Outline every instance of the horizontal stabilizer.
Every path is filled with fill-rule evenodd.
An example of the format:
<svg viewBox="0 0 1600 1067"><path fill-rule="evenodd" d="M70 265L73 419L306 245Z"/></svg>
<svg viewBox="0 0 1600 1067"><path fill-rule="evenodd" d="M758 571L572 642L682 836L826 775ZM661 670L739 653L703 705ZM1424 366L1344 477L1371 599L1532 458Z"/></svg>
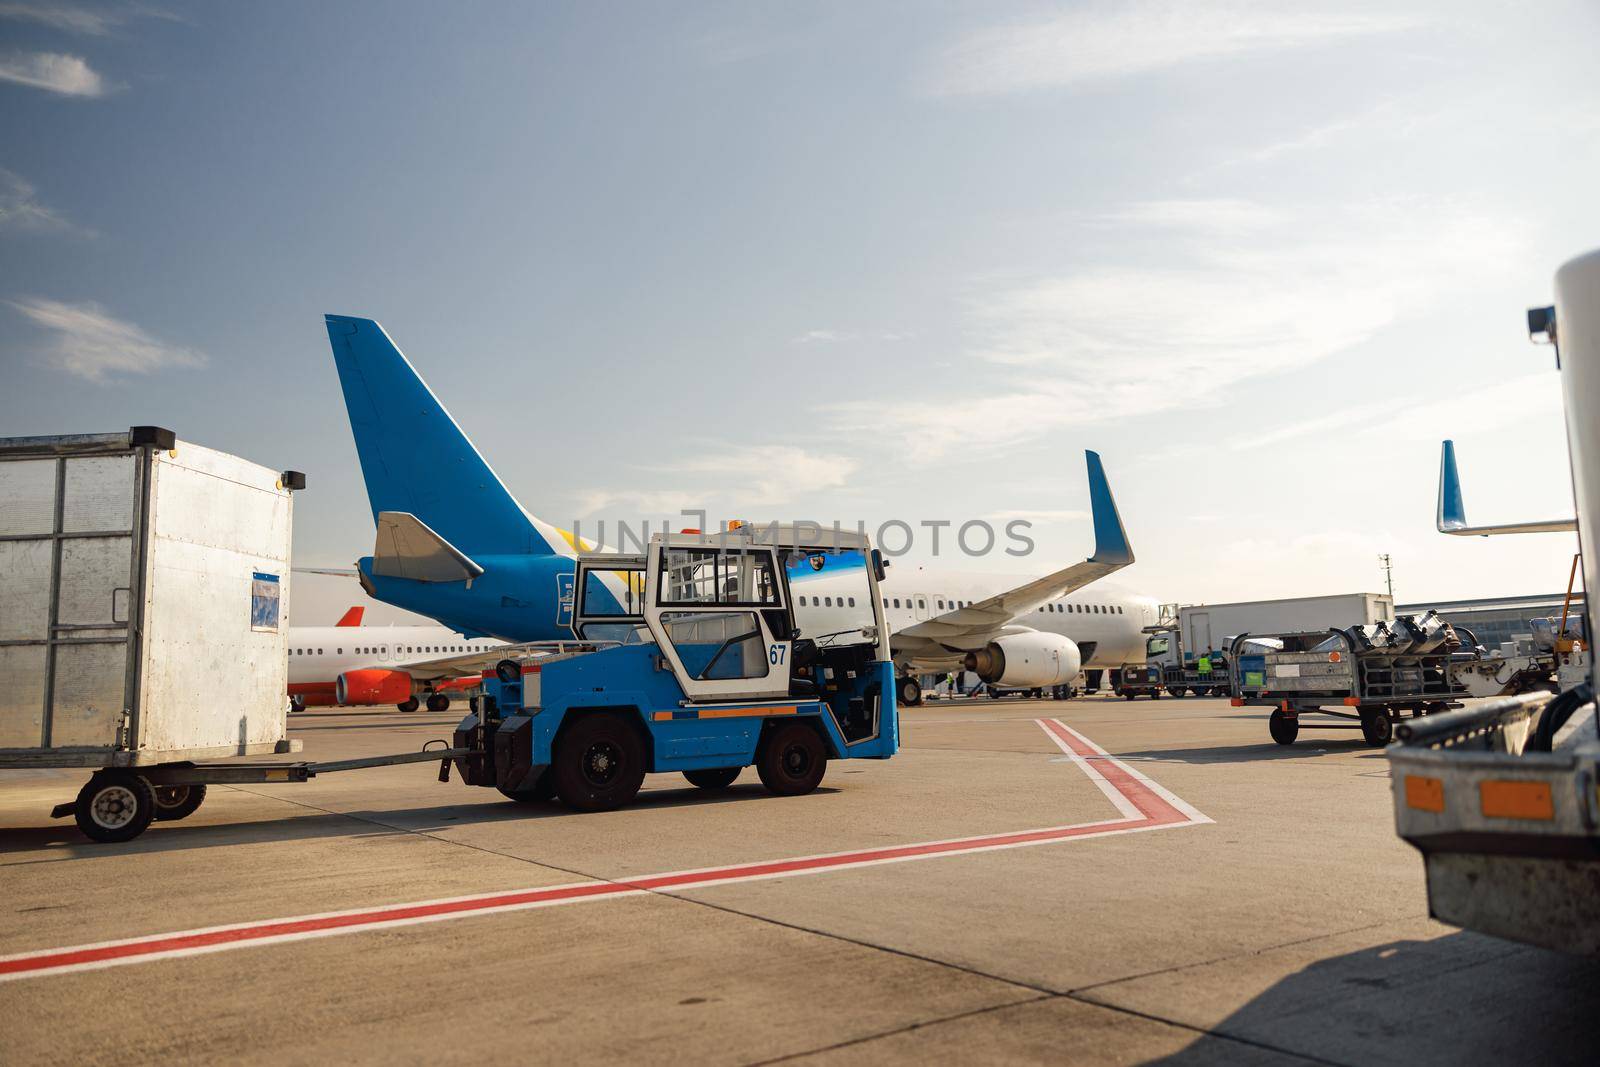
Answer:
<svg viewBox="0 0 1600 1067"><path fill-rule="evenodd" d="M372 570L373 575L437 583L469 581L485 573L482 567L457 549L411 513L383 511L377 515L377 531Z"/></svg>
<svg viewBox="0 0 1600 1067"><path fill-rule="evenodd" d="M1453 441L1445 440L1442 445L1441 464L1437 507L1436 528L1442 533L1459 536L1486 536L1508 534L1568 532L1576 530L1576 519L1551 520L1480 526L1475 527L1467 524Z"/></svg>

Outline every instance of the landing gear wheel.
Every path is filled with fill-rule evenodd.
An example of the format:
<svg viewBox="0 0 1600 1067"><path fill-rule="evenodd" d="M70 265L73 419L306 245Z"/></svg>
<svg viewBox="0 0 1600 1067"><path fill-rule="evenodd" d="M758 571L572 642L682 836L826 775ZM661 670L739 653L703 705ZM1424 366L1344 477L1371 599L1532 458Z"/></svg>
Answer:
<svg viewBox="0 0 1600 1067"><path fill-rule="evenodd" d="M419 706L419 700L414 696L396 705L398 711L405 713L411 713L417 711Z"/></svg>
<svg viewBox="0 0 1600 1067"><path fill-rule="evenodd" d="M519 803L534 803L548 801L555 795L556 788L552 769L548 767L540 774L532 788L515 792L499 786L499 791L508 798Z"/></svg>
<svg viewBox="0 0 1600 1067"><path fill-rule="evenodd" d="M1393 734L1393 724L1384 710L1362 712L1361 722L1362 734L1368 746L1378 748L1388 746Z"/></svg>
<svg viewBox="0 0 1600 1067"><path fill-rule="evenodd" d="M93 840L104 843L126 842L140 835L154 819L156 807L155 791L144 777L123 769L108 769L97 772L78 794L74 812L76 822L80 830Z"/></svg>
<svg viewBox="0 0 1600 1067"><path fill-rule="evenodd" d="M756 766L763 785L774 795L794 796L808 793L815 789L825 774L827 759L826 749L817 731L804 723L791 722L779 726L770 732L759 753Z"/></svg>
<svg viewBox="0 0 1600 1067"><path fill-rule="evenodd" d="M205 784L153 786L155 806L154 819L158 821L177 821L187 817L200 807L206 796L207 788Z"/></svg>
<svg viewBox="0 0 1600 1067"><path fill-rule="evenodd" d="M909 675L900 677L897 682L897 703L901 706L919 706L922 702L922 687L916 677Z"/></svg>
<svg viewBox="0 0 1600 1067"><path fill-rule="evenodd" d="M428 696L426 700L426 707L429 712L444 712L449 710L450 702L449 697L444 694L438 693L433 693Z"/></svg>
<svg viewBox="0 0 1600 1067"><path fill-rule="evenodd" d="M731 786L742 771L743 767L703 769L682 772L689 783L701 789L712 791L724 790Z"/></svg>
<svg viewBox="0 0 1600 1067"><path fill-rule="evenodd" d="M637 795L645 774L645 748L637 732L621 715L602 712L582 715L565 731L558 742L552 767L556 792L567 806L577 811L592 812L611 810L631 802Z"/></svg>
<svg viewBox="0 0 1600 1067"><path fill-rule="evenodd" d="M292 713L303 713L306 709L306 701L304 695L297 694L289 697L289 711Z"/></svg>
<svg viewBox="0 0 1600 1067"><path fill-rule="evenodd" d="M1280 709L1272 712L1269 718L1269 731L1273 740L1281 745L1292 745L1297 738L1299 727L1297 718L1290 718Z"/></svg>

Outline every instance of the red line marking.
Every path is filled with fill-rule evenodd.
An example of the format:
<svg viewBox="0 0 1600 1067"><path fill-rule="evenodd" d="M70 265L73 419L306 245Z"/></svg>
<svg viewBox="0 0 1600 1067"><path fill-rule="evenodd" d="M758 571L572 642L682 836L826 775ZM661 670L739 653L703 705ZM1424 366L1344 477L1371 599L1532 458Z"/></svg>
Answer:
<svg viewBox="0 0 1600 1067"><path fill-rule="evenodd" d="M1044 727L1078 756L1095 759L1095 768L1142 813L1144 817L845 852L836 854L768 861L649 876L618 882L596 882L517 891L472 898L386 906L343 914L284 919L227 928L149 936L115 944L93 945L28 953L0 961L0 979L38 972L133 961L168 953L184 953L279 938L351 930L376 925L665 890L705 887L729 881L774 877L947 854L957 854L1183 824L1193 821L1142 782L1059 724L1042 719Z"/></svg>
<svg viewBox="0 0 1600 1067"><path fill-rule="evenodd" d="M1052 735L1058 738L1078 756L1096 761L1096 769L1148 819L1161 823L1189 821L1188 817L1115 762L1107 758L1100 752L1086 744L1072 732L1053 720L1045 719L1040 722Z"/></svg>

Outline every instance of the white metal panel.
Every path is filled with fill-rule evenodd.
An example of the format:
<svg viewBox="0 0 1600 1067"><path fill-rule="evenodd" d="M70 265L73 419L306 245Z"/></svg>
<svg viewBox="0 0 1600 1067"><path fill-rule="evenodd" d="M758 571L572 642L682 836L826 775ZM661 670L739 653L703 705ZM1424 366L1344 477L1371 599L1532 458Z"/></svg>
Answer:
<svg viewBox="0 0 1600 1067"><path fill-rule="evenodd" d="M68 458L65 463L62 528L66 532L126 531L132 528L135 505L135 457L131 455L93 456Z"/></svg>
<svg viewBox="0 0 1600 1067"><path fill-rule="evenodd" d="M17 747L32 748L42 745L44 695L46 672L46 648L41 645L0 646L0 749Z"/></svg>
<svg viewBox="0 0 1600 1067"><path fill-rule="evenodd" d="M1594 251L1565 263L1555 276L1557 336L1562 363L1561 382L1586 590L1592 591L1585 604L1592 633L1600 633L1600 600L1592 593L1600 588L1600 471L1600 421L1595 406L1600 400L1600 251Z"/></svg>
<svg viewBox="0 0 1600 1067"><path fill-rule="evenodd" d="M287 629L291 511L291 495L277 486L277 473L235 457L179 441L176 457L158 452L152 471L151 516L145 595L143 599L145 640L141 671L137 746L145 751L209 748L238 751L283 739L285 728L287 677ZM279 624L274 631L251 627L253 575L258 572L279 576Z"/></svg>
<svg viewBox="0 0 1600 1067"><path fill-rule="evenodd" d="M51 544L50 540L0 541L0 640L44 640L48 633L50 592ZM0 672L0 688L8 687L16 680ZM1 471L8 464L0 464Z"/></svg>
<svg viewBox="0 0 1600 1067"><path fill-rule="evenodd" d="M54 459L29 459L0 462L0 500L5 503L0 509L0 535L50 534L54 528L56 476L56 463Z"/></svg>
<svg viewBox="0 0 1600 1067"><path fill-rule="evenodd" d="M125 709L127 647L123 642L57 646L49 741L52 747L91 746L111 748L116 744Z"/></svg>

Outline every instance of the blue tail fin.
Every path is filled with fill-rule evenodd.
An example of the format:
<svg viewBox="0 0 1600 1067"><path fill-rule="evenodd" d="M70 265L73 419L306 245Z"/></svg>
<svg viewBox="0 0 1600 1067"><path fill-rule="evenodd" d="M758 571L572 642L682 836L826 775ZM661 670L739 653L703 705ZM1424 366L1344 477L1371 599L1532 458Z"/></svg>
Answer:
<svg viewBox="0 0 1600 1067"><path fill-rule="evenodd" d="M1098 562L1125 566L1134 562L1134 557L1103 467L1100 455L1093 451L1086 451L1091 508L1095 537L1095 551L1091 559Z"/></svg>
<svg viewBox="0 0 1600 1067"><path fill-rule="evenodd" d="M1450 532L1467 528L1462 493L1452 440L1444 440L1442 446L1440 480L1437 506L1436 527L1440 532Z"/></svg>
<svg viewBox="0 0 1600 1067"><path fill-rule="evenodd" d="M380 512L411 513L450 543L468 554L539 554L557 551L540 525L517 502L379 324L371 319L326 315L326 324L375 521Z"/></svg>

